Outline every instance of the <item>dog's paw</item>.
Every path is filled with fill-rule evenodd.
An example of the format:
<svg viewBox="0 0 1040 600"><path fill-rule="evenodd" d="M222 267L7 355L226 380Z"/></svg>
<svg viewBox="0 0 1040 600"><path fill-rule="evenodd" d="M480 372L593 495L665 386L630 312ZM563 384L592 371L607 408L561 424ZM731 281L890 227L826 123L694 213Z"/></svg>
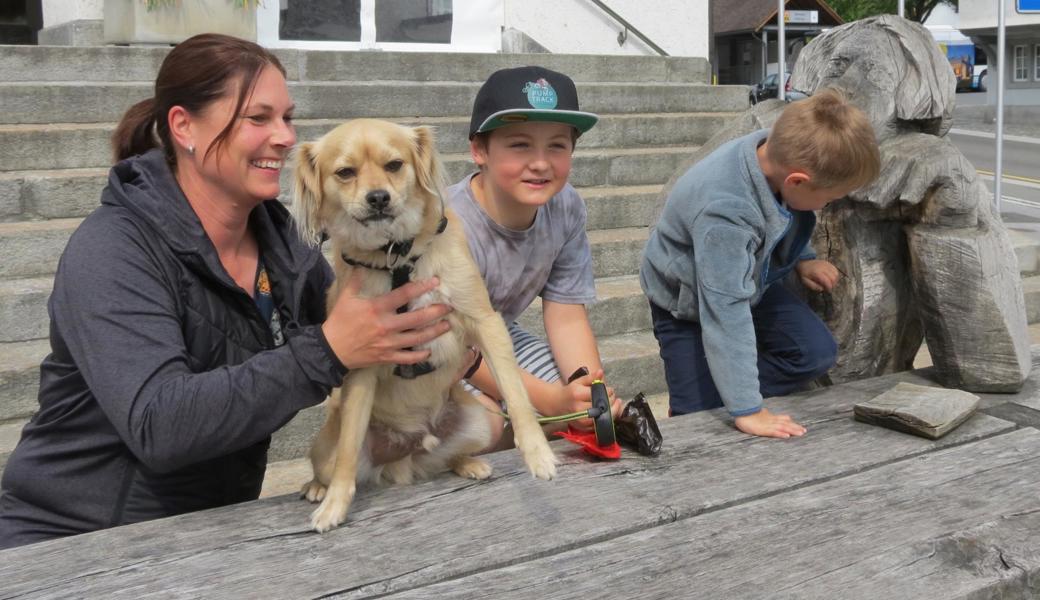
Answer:
<svg viewBox="0 0 1040 600"><path fill-rule="evenodd" d="M441 444L441 439L431 434L426 434L423 438L421 442L422 447L428 452L431 452Z"/></svg>
<svg viewBox="0 0 1040 600"><path fill-rule="evenodd" d="M485 461L474 457L465 456L459 457L452 461L451 467L454 472L461 477L479 480L487 479L491 475L492 471L491 465Z"/></svg>
<svg viewBox="0 0 1040 600"><path fill-rule="evenodd" d="M340 525L345 521L354 494L353 485L347 493L339 494L328 492L319 506L311 513L311 527L319 533L324 533Z"/></svg>
<svg viewBox="0 0 1040 600"><path fill-rule="evenodd" d="M315 479L312 480L304 484L301 490L300 497L305 498L310 502L319 502L323 500L325 496L327 488Z"/></svg>
<svg viewBox="0 0 1040 600"><path fill-rule="evenodd" d="M384 465L381 480L392 485L409 485L413 483L414 479L413 463L410 456L409 456L394 462Z"/></svg>
<svg viewBox="0 0 1040 600"><path fill-rule="evenodd" d="M554 478L556 474L556 470L557 458L543 437L541 440L521 447L521 451L524 461L532 475L540 479L546 480L550 480Z"/></svg>

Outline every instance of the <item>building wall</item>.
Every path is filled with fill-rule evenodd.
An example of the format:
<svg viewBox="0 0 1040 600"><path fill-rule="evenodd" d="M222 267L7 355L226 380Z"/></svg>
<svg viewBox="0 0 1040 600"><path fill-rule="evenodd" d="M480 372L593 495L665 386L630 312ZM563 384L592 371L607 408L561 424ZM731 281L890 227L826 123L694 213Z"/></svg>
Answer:
<svg viewBox="0 0 1040 600"><path fill-rule="evenodd" d="M1036 55L1040 50L1040 13L1016 13L1016 0L1004 0L1005 6L1006 38L1005 58L1006 66L1004 70L1005 82L1004 104L1008 107L1040 107L1040 58ZM987 78L988 102L993 107L996 102L997 74L995 67L997 60L997 36L995 32L998 22L998 4L990 0L961 0L959 28L970 36L987 51L989 69ZM1025 60L1026 76L1024 80L1015 81L1014 64L1015 46L1025 47ZM987 30L983 34L974 30Z"/></svg>
<svg viewBox="0 0 1040 600"><path fill-rule="evenodd" d="M504 28L521 31L552 53L617 54L652 55L656 53L631 32L623 44L618 44L618 33L625 28L588 0L502 0L504 4ZM610 0L608 6L635 26L671 55L708 57L709 52L708 20L709 16L708 0ZM99 20L103 18L103 0L43 0L44 27L51 27L71 21L89 19ZM227 0L180 0L185 1L231 1ZM276 5L279 0L265 0Z"/></svg>
<svg viewBox="0 0 1040 600"><path fill-rule="evenodd" d="M999 4L991 0L961 0L959 4L959 26L960 30L994 27L997 25ZM1040 14L1036 13L1028 14L1020 14L1016 12L1016 0L1003 0L1006 6L1005 11L1006 23L1008 27L1020 25L1040 25Z"/></svg>
<svg viewBox="0 0 1040 600"><path fill-rule="evenodd" d="M618 33L624 29L620 24L588 0L504 0L506 28L519 30L553 53L654 55L654 51L630 32L623 45L618 44ZM709 10L707 0L610 0L607 4L613 11L623 17L671 55L707 57L709 48L708 20Z"/></svg>
<svg viewBox="0 0 1040 600"><path fill-rule="evenodd" d="M43 27L53 27L67 22L79 20L101 20L103 13L103 0L42 0L43 20Z"/></svg>

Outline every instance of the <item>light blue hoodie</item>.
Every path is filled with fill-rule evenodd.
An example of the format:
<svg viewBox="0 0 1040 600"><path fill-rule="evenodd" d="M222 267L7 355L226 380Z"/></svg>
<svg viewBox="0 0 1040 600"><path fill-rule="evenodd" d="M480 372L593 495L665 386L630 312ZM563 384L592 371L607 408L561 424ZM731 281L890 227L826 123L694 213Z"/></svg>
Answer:
<svg viewBox="0 0 1040 600"><path fill-rule="evenodd" d="M768 135L768 130L760 130L722 145L679 178L669 194L666 205L644 251L640 272L641 285L649 300L678 319L700 322L709 369L725 406L733 416L753 414L763 407L758 381L756 337L751 312L768 286L779 281L801 260L816 257L808 243L816 222L812 211L788 211L770 189L755 152Z"/></svg>

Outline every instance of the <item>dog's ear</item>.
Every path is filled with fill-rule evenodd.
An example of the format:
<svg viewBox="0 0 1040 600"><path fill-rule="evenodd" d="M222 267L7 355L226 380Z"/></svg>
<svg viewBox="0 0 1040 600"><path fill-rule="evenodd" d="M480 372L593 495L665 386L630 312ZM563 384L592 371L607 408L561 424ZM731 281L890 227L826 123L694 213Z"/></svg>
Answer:
<svg viewBox="0 0 1040 600"><path fill-rule="evenodd" d="M309 244L316 245L321 242L322 233L318 215L322 194L322 181L315 151L315 143L308 142L296 146L292 153L293 171L293 201L290 210L298 231L302 239Z"/></svg>
<svg viewBox="0 0 1040 600"><path fill-rule="evenodd" d="M419 185L426 193L435 196L442 196L445 185L443 171L435 146L435 139L432 128L425 126L413 127L415 157L414 166L416 173L416 178Z"/></svg>

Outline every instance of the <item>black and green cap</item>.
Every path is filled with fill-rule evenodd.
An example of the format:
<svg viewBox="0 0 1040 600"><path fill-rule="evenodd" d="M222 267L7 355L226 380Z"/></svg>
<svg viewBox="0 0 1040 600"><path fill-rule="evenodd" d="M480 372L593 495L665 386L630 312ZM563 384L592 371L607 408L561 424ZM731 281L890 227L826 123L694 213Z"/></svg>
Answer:
<svg viewBox="0 0 1040 600"><path fill-rule="evenodd" d="M472 112L469 139L473 138L475 134L521 122L558 122L573 126L581 134L593 127L598 120L598 116L592 113L580 111L575 83L569 77L561 73L537 66L527 66L496 71L490 76L477 93Z"/></svg>

